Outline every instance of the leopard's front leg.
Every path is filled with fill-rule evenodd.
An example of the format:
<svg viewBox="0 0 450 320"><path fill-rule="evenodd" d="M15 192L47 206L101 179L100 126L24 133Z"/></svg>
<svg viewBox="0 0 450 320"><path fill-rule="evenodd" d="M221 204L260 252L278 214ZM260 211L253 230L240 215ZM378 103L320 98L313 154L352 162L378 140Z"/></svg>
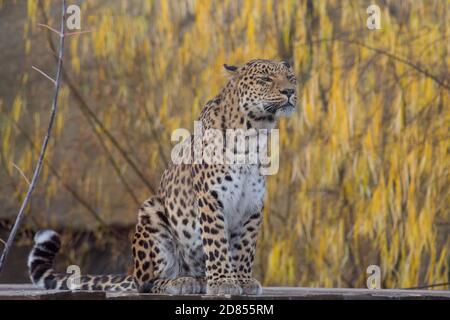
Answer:
<svg viewBox="0 0 450 320"><path fill-rule="evenodd" d="M201 230L201 234L204 251L206 255L207 294L233 294L237 295L242 294L242 289L232 265L231 258L231 253L229 249L229 243L224 216L219 203L215 198L208 194L203 193L198 199L198 204L200 216Z"/></svg>
<svg viewBox="0 0 450 320"><path fill-rule="evenodd" d="M242 294L242 288L233 267L229 242L229 237L227 233L225 220L222 203L214 196L214 192L210 191L204 187L205 181L198 179L196 182L196 191L197 201L201 231L201 236L203 244L203 249L206 256L205 266L206 268L207 290L207 294L227 294L238 295Z"/></svg>
<svg viewBox="0 0 450 320"><path fill-rule="evenodd" d="M260 211L250 216L239 229L231 233L230 237L230 241L232 253L233 265L241 286L243 290L243 294L258 295L262 293L262 288L260 283L256 279L252 277L253 264L256 248L256 242L262 219L263 213Z"/></svg>

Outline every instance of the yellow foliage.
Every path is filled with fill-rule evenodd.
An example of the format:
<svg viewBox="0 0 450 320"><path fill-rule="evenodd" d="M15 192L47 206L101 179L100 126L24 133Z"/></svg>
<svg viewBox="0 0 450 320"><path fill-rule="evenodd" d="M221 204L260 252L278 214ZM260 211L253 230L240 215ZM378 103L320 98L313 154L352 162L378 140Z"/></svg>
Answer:
<svg viewBox="0 0 450 320"><path fill-rule="evenodd" d="M253 58L289 59L293 62L299 81L298 113L280 123L280 173L269 178L263 230L258 246L256 274L265 284L315 286L365 286L366 268L373 263L381 266L384 287L404 287L448 281L449 265L450 182L449 93L433 80L399 61L364 47L340 41L354 39L417 63L432 74L442 75L450 64L448 36L449 24L440 24L436 16L450 9L450 2L438 1L431 7L426 0L411 1L408 19L386 5L382 9L382 31L365 30L366 14L364 6L342 5L340 1L313 1L313 13L305 1L283 0L213 1L209 0L159 1L101 1L83 2L82 28L94 32L69 38L66 68L95 112L155 186L171 152L170 133L177 127L192 129L202 105L216 93L226 80L222 67L223 63L238 64ZM89 125L77 109L77 103L63 89L61 114L56 121L55 147L49 159L63 168L63 178L95 207L101 207L107 222L134 222L136 206L119 182ZM46 124L40 117L40 110L47 115L46 106L18 95L9 108L2 108L1 112L24 126L38 146ZM5 161L19 163L29 169L35 153L29 146L15 143L21 136L12 124L0 122L2 154L8 157ZM24 28L24 43L27 56L31 55L40 16L37 1L29 0L27 6L29 20ZM150 195L113 147L109 146L126 179L142 200ZM48 181L45 207L38 211L43 212L57 200L72 199L68 193L56 191L60 184L45 170L42 181ZM77 223L87 225L93 220L72 200L73 208L66 214L75 214ZM45 10L48 14L54 1L44 1Z"/></svg>

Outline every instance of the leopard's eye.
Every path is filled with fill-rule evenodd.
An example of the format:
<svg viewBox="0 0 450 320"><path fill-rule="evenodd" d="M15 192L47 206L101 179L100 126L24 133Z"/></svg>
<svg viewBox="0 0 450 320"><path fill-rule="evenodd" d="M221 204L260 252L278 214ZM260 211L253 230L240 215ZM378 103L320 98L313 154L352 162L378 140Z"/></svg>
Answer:
<svg viewBox="0 0 450 320"><path fill-rule="evenodd" d="M296 77L293 75L291 75L287 77L288 79L288 81L292 82L296 82Z"/></svg>
<svg viewBox="0 0 450 320"><path fill-rule="evenodd" d="M261 81L268 82L272 82L273 81L270 77L264 76L259 78Z"/></svg>

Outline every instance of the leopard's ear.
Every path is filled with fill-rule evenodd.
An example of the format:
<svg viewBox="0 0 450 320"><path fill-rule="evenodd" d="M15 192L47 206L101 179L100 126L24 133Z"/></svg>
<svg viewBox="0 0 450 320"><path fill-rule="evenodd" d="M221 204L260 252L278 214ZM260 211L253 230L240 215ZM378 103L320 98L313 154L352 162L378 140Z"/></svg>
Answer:
<svg viewBox="0 0 450 320"><path fill-rule="evenodd" d="M236 66L225 64L224 63L224 67L226 71L232 75L233 75L237 72L239 68Z"/></svg>
<svg viewBox="0 0 450 320"><path fill-rule="evenodd" d="M291 65L288 61L284 60L280 62L286 67L289 68L291 68Z"/></svg>

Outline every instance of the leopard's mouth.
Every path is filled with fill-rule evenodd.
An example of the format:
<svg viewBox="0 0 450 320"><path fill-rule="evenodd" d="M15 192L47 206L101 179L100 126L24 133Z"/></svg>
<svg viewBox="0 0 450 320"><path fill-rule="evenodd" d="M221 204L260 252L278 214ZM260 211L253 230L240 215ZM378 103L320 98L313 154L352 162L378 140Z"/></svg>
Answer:
<svg viewBox="0 0 450 320"><path fill-rule="evenodd" d="M282 116L286 116L287 117L291 116L294 111L295 111L295 107L291 102L287 102L278 108L277 113L278 113Z"/></svg>
<svg viewBox="0 0 450 320"><path fill-rule="evenodd" d="M271 103L264 106L264 109L268 112L272 113L273 114L283 114L289 113L289 116L295 109L295 105L289 100L290 101L286 101L283 103Z"/></svg>
<svg viewBox="0 0 450 320"><path fill-rule="evenodd" d="M290 108L294 108L295 110L295 108L294 104L289 101L289 102L286 103L280 106L280 109Z"/></svg>

